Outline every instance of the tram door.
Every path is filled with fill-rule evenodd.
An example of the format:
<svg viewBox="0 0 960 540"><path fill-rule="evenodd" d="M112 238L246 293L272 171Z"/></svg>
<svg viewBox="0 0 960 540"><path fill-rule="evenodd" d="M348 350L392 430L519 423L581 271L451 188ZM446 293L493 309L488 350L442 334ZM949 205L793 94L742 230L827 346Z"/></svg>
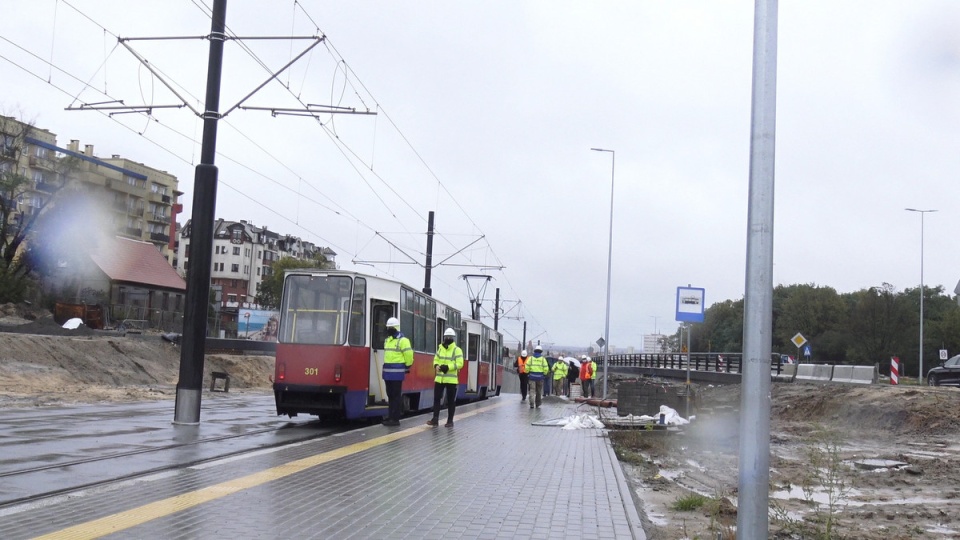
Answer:
<svg viewBox="0 0 960 540"><path fill-rule="evenodd" d="M380 300L371 300L370 321L371 327L369 335L371 336L370 351L370 362L368 392L368 404L384 404L387 400L386 390L382 375L384 356L384 343L387 336L386 331L386 321L396 313L396 304Z"/></svg>
<svg viewBox="0 0 960 540"><path fill-rule="evenodd" d="M475 333L471 333L468 328L468 334L467 339L468 343L467 360L467 386L466 390L469 394L478 392L478 383L480 366L481 350L481 336Z"/></svg>

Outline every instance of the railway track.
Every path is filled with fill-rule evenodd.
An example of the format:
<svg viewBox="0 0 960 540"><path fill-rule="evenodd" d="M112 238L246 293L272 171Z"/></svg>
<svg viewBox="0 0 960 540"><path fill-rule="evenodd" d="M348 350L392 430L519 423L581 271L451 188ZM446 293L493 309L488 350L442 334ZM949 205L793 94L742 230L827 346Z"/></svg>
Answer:
<svg viewBox="0 0 960 540"><path fill-rule="evenodd" d="M218 425L213 421L197 426L169 426L169 403L161 403L146 411L141 403L128 407L91 407L87 413L81 408L70 409L70 414L62 415L80 426L79 433L53 429L46 431L35 425L43 418L40 411L5 411L0 416L0 433L5 440L14 442L5 444L6 456L0 459L0 514L52 498L103 487L120 482L183 469L264 450L341 434L363 426L356 424L322 424L316 419L296 423L261 414L239 419L227 425ZM232 410L229 402L206 410L209 416L227 415ZM157 411L163 413L161 424L145 429L131 429L130 423L154 424ZM130 413L126 417L118 416L118 410ZM97 430L85 429L86 425L98 426Z"/></svg>

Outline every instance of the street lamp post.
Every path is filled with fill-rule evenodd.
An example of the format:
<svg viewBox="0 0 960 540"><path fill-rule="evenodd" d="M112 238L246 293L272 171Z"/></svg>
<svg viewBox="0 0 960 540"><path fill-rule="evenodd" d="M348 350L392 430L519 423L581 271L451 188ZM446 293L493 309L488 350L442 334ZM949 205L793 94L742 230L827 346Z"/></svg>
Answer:
<svg viewBox="0 0 960 540"><path fill-rule="evenodd" d="M606 400L608 387L607 378L607 366L609 362L609 350L610 342L609 337L610 315L611 282L612 268L612 244L613 222L614 196L615 162L615 151L613 150L598 148L591 148L592 151L605 152L611 153L612 160L611 173L611 191L608 257L608 268L606 298L606 308L604 342L603 389L603 396Z"/></svg>
<svg viewBox="0 0 960 540"><path fill-rule="evenodd" d="M905 211L918 212L921 216L920 273L920 308L919 341L919 364L918 383L922 385L924 380L923 365L923 338L924 288L924 218L925 213L937 212L935 209L922 210L910 208L906 208Z"/></svg>

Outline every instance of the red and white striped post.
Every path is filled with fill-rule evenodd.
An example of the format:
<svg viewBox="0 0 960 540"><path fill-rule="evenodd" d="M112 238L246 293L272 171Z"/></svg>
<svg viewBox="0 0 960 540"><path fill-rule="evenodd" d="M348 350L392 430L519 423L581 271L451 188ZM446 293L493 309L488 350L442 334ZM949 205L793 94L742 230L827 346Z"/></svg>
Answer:
<svg viewBox="0 0 960 540"><path fill-rule="evenodd" d="M899 385L899 357L891 357L890 366L890 377L891 385Z"/></svg>

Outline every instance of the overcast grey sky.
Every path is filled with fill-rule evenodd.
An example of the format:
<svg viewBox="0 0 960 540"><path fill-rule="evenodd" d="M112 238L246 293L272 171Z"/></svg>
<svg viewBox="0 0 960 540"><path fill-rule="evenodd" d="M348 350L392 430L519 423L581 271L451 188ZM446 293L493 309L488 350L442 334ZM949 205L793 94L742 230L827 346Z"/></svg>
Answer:
<svg viewBox="0 0 960 540"><path fill-rule="evenodd" d="M436 261L486 235L449 263L506 266L503 271L456 266L435 269L434 295L468 312L464 273L492 275L484 307L490 312L495 288L528 323L528 338L582 347L603 335L611 174L611 154L590 151L591 146L616 150L611 335L614 347L640 346L641 334L674 330L676 286L705 287L706 304L743 297L744 286L751 87L753 2L588 1L255 2L229 1L226 25L238 36L327 35L327 40L248 103L257 106L296 106L298 101L377 110L380 115L303 118L237 110L220 123L218 218L246 219L335 249L342 268L393 276L420 288L424 270L414 265L379 263L372 267L353 261L408 261L392 244L423 260L427 211L437 211ZM955 206L960 196L960 4L947 1L829 1L780 3L774 277L775 284L815 283L848 292L888 282L899 290L919 286L921 223L906 207L940 210L924 218L924 282L952 292L960 277ZM75 138L104 158L116 153L178 176L188 217L202 124L187 109L155 110L153 117L63 111L67 105L121 99L128 104L171 104L177 101L114 37L200 35L210 32L204 1L0 0L0 80L4 80L0 111L25 117L57 134L62 147ZM204 94L207 41L134 42L132 47L178 84L196 107ZM221 110L227 110L268 75L237 42L226 45ZM307 45L304 41L245 42L264 64L278 69ZM516 343L522 332L519 320L505 320L506 343Z"/></svg>

